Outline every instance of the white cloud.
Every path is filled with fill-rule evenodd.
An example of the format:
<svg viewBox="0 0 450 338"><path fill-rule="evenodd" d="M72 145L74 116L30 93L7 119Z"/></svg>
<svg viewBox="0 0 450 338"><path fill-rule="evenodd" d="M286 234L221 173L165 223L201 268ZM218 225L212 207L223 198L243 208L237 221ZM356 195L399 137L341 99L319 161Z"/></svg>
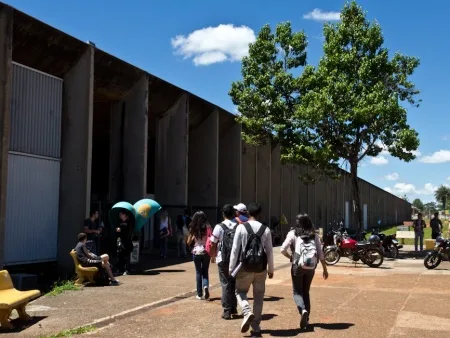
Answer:
<svg viewBox="0 0 450 338"><path fill-rule="evenodd" d="M383 177L386 178L384 179L391 181L395 181L399 179L399 174L397 173L391 173L393 174L389 174Z"/></svg>
<svg viewBox="0 0 450 338"><path fill-rule="evenodd" d="M422 157L419 161L425 163L434 163L432 164L439 163L443 163L450 162L450 150L440 150L430 155Z"/></svg>
<svg viewBox="0 0 450 338"><path fill-rule="evenodd" d="M323 11L317 8L312 11L304 15L303 16L304 19L312 20L321 22L324 21L339 21L341 13L339 12L331 12Z"/></svg>
<svg viewBox="0 0 450 338"><path fill-rule="evenodd" d="M441 139L443 140L441 141L448 141L450 138L448 135L444 135Z"/></svg>
<svg viewBox="0 0 450 338"><path fill-rule="evenodd" d="M431 183L426 183L422 188L418 188L414 185L409 183L399 182L392 187L385 187L384 190L399 196L405 195L405 194L409 196L424 196L433 195L437 188L437 186L435 186Z"/></svg>
<svg viewBox="0 0 450 338"><path fill-rule="evenodd" d="M450 176L446 178L448 179L446 180L449 180L450 182Z"/></svg>
<svg viewBox="0 0 450 338"><path fill-rule="evenodd" d="M370 159L370 163L374 165L381 166L379 165L384 165L388 164L388 159L387 159L383 156L378 156Z"/></svg>
<svg viewBox="0 0 450 338"><path fill-rule="evenodd" d="M171 42L176 54L182 55L186 59L193 58L193 63L197 66L203 66L228 61L232 62L239 61L248 54L248 45L257 39L253 30L246 26L235 27L233 24L222 24L215 27L208 27L194 31L187 36L179 35L172 39Z"/></svg>
<svg viewBox="0 0 450 338"><path fill-rule="evenodd" d="M378 139L375 143L375 145L380 146L378 147L382 148L382 149L380 153L382 155L387 155L389 154L388 147L385 145L379 140Z"/></svg>

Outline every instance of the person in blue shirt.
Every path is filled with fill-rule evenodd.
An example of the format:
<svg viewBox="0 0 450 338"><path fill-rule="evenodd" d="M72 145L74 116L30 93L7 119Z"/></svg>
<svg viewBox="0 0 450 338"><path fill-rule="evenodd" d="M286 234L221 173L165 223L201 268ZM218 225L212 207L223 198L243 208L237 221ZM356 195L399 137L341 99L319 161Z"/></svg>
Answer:
<svg viewBox="0 0 450 338"><path fill-rule="evenodd" d="M247 208L245 204L241 203L235 205L234 208L236 215L236 217L232 220L233 222L238 224L242 224L248 221L249 220Z"/></svg>

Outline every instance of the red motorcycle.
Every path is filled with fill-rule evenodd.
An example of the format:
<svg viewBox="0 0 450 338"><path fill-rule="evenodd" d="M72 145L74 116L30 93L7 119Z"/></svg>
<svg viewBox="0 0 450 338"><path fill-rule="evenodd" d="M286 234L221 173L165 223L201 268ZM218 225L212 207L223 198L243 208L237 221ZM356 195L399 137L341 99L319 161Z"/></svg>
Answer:
<svg viewBox="0 0 450 338"><path fill-rule="evenodd" d="M342 256L346 256L355 263L360 260L370 267L377 268L382 265L384 258L382 249L380 247L380 238L376 235L369 236L369 240L358 241L354 238L351 238L345 231L342 238L337 238L336 245L329 246L325 249L324 256L327 265L333 265L337 264ZM364 236L366 233L364 232L360 235Z"/></svg>

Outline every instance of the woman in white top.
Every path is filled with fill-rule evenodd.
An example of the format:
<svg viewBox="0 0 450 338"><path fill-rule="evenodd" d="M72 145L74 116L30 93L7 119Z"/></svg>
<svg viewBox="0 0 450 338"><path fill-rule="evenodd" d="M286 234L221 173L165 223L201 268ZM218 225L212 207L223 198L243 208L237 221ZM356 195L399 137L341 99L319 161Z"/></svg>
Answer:
<svg viewBox="0 0 450 338"><path fill-rule="evenodd" d="M311 220L307 214L299 214L296 218L296 227L290 231L281 247L281 253L285 256L290 259L293 264L291 270L291 274L293 286L293 296L299 312L301 316L300 324L300 328L306 328L309 322L310 306L310 287L315 273L315 269L304 269L294 264L294 259L293 259L296 241L300 240L306 243L314 241L316 248L317 255L323 267L323 275L324 279L328 278L327 266L325 262L320 240L319 236L316 234ZM288 249L290 249L291 254L289 254Z"/></svg>
<svg viewBox="0 0 450 338"><path fill-rule="evenodd" d="M203 211L198 211L193 215L189 230L189 235L187 241L188 246L193 246L192 253L196 271L197 299L202 299L203 293L205 299L209 299L209 271L210 257L206 250L206 246L208 235L208 233L211 234L211 228L207 220L206 216Z"/></svg>

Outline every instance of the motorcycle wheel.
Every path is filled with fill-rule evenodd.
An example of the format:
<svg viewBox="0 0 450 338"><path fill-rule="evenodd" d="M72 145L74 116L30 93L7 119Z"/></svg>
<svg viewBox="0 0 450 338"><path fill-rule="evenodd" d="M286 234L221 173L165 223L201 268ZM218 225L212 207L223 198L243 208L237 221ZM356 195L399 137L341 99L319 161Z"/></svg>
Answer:
<svg viewBox="0 0 450 338"><path fill-rule="evenodd" d="M390 251L385 251L385 255L387 258L396 259L397 259L399 255L399 251L397 247L395 245L391 245L388 249Z"/></svg>
<svg viewBox="0 0 450 338"><path fill-rule="evenodd" d="M338 263L341 257L341 256L338 250L329 250L324 253L324 258L327 265L334 265Z"/></svg>
<svg viewBox="0 0 450 338"><path fill-rule="evenodd" d="M364 263L367 265L372 268L377 268L381 266L384 260L384 256L383 255L379 250L373 249L368 249L365 253Z"/></svg>
<svg viewBox="0 0 450 338"><path fill-rule="evenodd" d="M442 259L440 255L436 252L431 252L425 257L424 262L424 266L428 269L433 269L437 267L438 267L441 262Z"/></svg>

